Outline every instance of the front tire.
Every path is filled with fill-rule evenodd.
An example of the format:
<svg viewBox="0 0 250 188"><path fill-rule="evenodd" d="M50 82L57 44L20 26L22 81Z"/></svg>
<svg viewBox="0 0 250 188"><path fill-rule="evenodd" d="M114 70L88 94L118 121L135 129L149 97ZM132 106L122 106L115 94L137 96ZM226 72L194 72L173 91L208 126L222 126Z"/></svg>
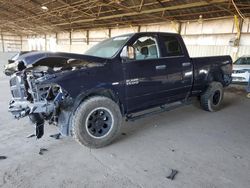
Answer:
<svg viewBox="0 0 250 188"><path fill-rule="evenodd" d="M223 85L219 82L212 82L209 86L205 92L205 93L202 94L200 98L200 102L201 106L204 110L212 112L217 111L220 109L224 94Z"/></svg>
<svg viewBox="0 0 250 188"><path fill-rule="evenodd" d="M83 101L77 109L73 117L72 125L73 135L74 137L79 143L91 148L98 148L103 147L111 143L119 134L122 122L122 118L119 106L112 100L106 97L100 96L96 96L90 98L85 101Z"/></svg>

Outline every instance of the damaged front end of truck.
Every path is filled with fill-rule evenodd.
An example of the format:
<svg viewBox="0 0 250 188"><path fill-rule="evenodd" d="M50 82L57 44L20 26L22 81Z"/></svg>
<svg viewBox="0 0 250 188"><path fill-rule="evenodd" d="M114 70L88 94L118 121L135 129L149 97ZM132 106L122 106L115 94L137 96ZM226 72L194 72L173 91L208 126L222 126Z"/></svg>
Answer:
<svg viewBox="0 0 250 188"><path fill-rule="evenodd" d="M74 101L70 93L64 89L63 85L64 79L70 75L75 74L77 71L91 67L102 66L102 64L100 63L91 62L91 58L81 55L65 53L58 53L32 52L22 56L14 62L5 66L5 71L9 73L10 77L10 87L12 98L9 104L9 111L18 119L28 116L35 125L37 138L41 138L44 133L44 123L46 122L57 125L61 134L66 135L70 135L70 118Z"/></svg>

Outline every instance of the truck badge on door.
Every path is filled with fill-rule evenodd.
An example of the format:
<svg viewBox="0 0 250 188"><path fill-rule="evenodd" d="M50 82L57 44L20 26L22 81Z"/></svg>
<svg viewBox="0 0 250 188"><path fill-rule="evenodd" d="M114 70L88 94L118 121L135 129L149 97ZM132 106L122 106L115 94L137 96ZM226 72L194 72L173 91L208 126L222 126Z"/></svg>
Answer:
<svg viewBox="0 0 250 188"><path fill-rule="evenodd" d="M139 84L139 79L138 78L134 79L126 80L126 85L134 85Z"/></svg>

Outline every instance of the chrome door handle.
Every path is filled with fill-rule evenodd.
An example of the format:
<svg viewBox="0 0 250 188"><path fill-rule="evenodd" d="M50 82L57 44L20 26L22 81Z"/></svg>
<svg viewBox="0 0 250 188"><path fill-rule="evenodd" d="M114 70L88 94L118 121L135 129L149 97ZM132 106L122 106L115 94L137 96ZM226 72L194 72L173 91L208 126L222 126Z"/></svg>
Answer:
<svg viewBox="0 0 250 188"><path fill-rule="evenodd" d="M158 70L161 70L166 69L166 65L159 65L155 67L157 71Z"/></svg>
<svg viewBox="0 0 250 188"><path fill-rule="evenodd" d="M187 67L185 66L190 66L192 64L189 62L184 62L186 63L182 63L182 66Z"/></svg>

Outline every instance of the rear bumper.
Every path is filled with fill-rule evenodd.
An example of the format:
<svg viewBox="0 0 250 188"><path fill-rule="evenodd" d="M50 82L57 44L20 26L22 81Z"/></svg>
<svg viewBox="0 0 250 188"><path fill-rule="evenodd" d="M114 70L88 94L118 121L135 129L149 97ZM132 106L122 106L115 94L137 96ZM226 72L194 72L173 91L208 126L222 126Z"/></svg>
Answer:
<svg viewBox="0 0 250 188"><path fill-rule="evenodd" d="M230 75L224 75L224 86L227 86L231 84L232 82L232 76Z"/></svg>

